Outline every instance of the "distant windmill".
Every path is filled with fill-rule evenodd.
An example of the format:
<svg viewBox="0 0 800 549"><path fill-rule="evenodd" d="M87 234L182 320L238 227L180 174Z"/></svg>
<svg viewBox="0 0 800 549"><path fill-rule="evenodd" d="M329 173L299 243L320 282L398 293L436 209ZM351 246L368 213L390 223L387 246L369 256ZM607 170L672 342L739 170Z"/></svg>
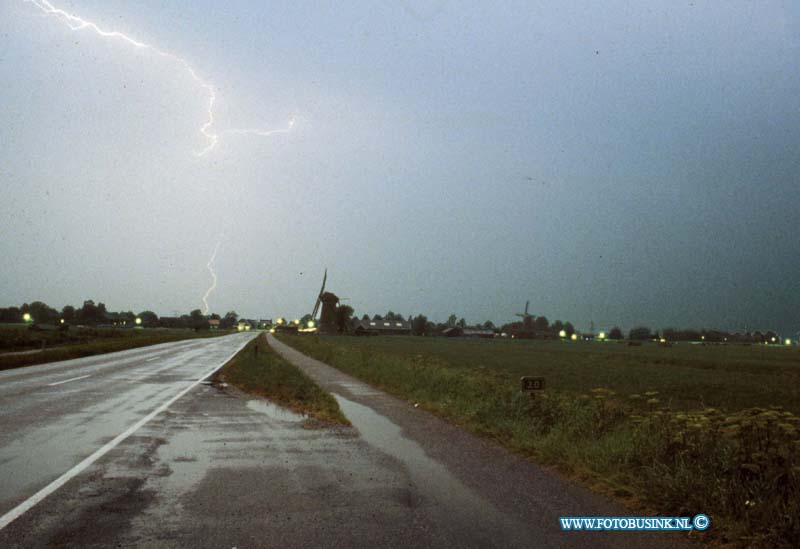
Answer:
<svg viewBox="0 0 800 549"><path fill-rule="evenodd" d="M335 333L337 331L336 310L338 304L340 300L336 295L330 292L325 292L325 286L327 278L327 269L325 269L322 285L313 309L312 316L312 320L316 319L317 314L321 308L320 318L318 326L318 331L323 332Z"/></svg>
<svg viewBox="0 0 800 549"><path fill-rule="evenodd" d="M527 332L533 331L533 321L534 315L529 314L528 311L529 305L529 301L526 301L525 310L524 308L524 313L516 313L516 316L523 318L523 330Z"/></svg>

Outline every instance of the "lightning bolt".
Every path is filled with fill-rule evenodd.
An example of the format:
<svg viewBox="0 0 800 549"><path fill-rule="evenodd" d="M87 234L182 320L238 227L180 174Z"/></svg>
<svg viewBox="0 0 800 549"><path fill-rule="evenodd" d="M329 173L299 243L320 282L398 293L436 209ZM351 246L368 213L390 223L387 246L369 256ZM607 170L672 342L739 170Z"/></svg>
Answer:
<svg viewBox="0 0 800 549"><path fill-rule="evenodd" d="M214 149L219 141L221 135L226 134L255 135L265 137L280 133L287 133L292 129L295 123L295 118L290 119L287 128L270 130L258 129L232 129L216 132L212 129L215 123L214 106L216 99L216 93L212 84L202 79L191 65L183 58L176 55L135 39L119 31L104 30L94 23L54 6L47 0L23 0L27 3L31 3L48 16L56 17L68 26L72 31L90 30L102 37L123 41L137 49L148 50L160 56L171 60L183 67L195 82L206 94L206 118L200 127L199 131L207 141L207 145L199 151L194 151L195 155L199 157L203 156Z"/></svg>
<svg viewBox="0 0 800 549"><path fill-rule="evenodd" d="M207 315L209 311L208 298L212 292L216 289L217 283L217 278L213 266L218 250L222 240L222 236L220 238L215 246L211 256L207 264L207 268L212 278L212 283L205 293L202 299L204 306L203 314Z"/></svg>

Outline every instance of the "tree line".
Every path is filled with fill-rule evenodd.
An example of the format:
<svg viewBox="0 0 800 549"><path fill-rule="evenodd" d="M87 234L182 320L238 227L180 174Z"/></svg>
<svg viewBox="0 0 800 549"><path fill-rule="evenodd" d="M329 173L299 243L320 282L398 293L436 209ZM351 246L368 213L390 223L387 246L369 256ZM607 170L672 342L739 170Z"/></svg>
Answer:
<svg viewBox="0 0 800 549"><path fill-rule="evenodd" d="M336 312L337 325L340 332L350 332L358 322L383 321L401 321L408 322L414 335L439 335L449 328L456 327L467 329L480 330L514 334L523 332L524 327L522 322L510 322L497 327L492 320L487 320L481 323L468 323L465 318L451 314L445 322L433 322L424 314L405 316L390 310L385 314L363 315L359 319L352 308L348 305L338 305ZM539 337L558 337L562 329L568 338L577 332L572 323L557 320L551 324L545 316L533 317L532 323L533 331ZM302 320L304 324L312 318L307 314Z"/></svg>
<svg viewBox="0 0 800 549"><path fill-rule="evenodd" d="M350 332L358 321L404 321L409 322L413 335L440 335L450 327L459 327L465 329L484 330L513 335L550 339L563 337L570 338L579 332L571 322L558 320L551 322L544 316L532 316L532 331L526 333L523 321L514 321L497 326L490 320L472 324L452 313L445 322L433 322L424 314L405 316L390 310L385 314L363 314L359 319L350 305L340 305L337 309L337 323L340 332ZM626 335L618 325L603 333L605 338L611 340L628 340L638 341L663 339L674 342L681 341L706 341L710 343L725 342L748 343L781 343L780 339L774 331L736 332L708 329L684 329L666 328L660 331L644 326L638 326L630 329ZM588 337L598 337L600 333L594 334L582 333ZM303 319L304 323L312 318L307 314Z"/></svg>
<svg viewBox="0 0 800 549"><path fill-rule="evenodd" d="M28 317L28 322L35 324L71 325L132 327L139 325L150 328L180 328L201 330L210 328L212 320L219 321L219 329L234 329L238 321L238 314L234 311L230 311L223 316L218 314L204 315L200 309L193 310L186 314L171 317L167 316L159 317L155 312L148 310L142 311L137 314L132 311L109 311L104 303L89 299L84 301L81 307L69 305L63 307L60 311L40 301L10 307L0 308L0 323L24 323ZM138 318L140 323L135 322Z"/></svg>
<svg viewBox="0 0 800 549"><path fill-rule="evenodd" d="M40 301L0 309L0 323L23 323L26 314L30 316L30 323L99 326L135 326L138 317L143 327L181 328L201 330L210 328L212 321L218 321L219 329L235 329L240 316L233 310L223 315L216 314L204 315L200 309L195 309L186 314L159 317L155 312L148 310L142 311L137 314L132 311L108 311L105 304L88 299L84 301L82 307L65 306L60 311ZM472 324L454 314L450 315L445 322L432 322L424 313L408 317L390 310L386 314L364 315L359 319L350 305L342 304L336 308L336 318L339 331L344 333L352 330L358 321L407 321L414 335L439 335L449 328L456 327L540 338L559 338L563 330L565 336L569 337L578 332L571 322L555 321L551 323L545 316L532 316L531 331L526 332L523 322L517 321L496 326L491 320ZM660 331L644 326L633 327L625 335L620 327L614 326L604 335L611 340L624 340L643 341L663 338L668 341L704 341L712 343L732 342L741 343L781 343L780 339L775 331L736 332L708 329L684 329L666 328ZM301 318L304 326L312 317L308 314Z"/></svg>

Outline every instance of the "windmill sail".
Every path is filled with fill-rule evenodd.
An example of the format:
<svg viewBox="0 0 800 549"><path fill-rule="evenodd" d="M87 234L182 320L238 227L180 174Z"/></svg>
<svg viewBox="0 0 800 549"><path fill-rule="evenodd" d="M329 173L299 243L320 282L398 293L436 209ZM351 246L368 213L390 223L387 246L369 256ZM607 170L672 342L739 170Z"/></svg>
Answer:
<svg viewBox="0 0 800 549"><path fill-rule="evenodd" d="M324 291L327 278L327 269L325 269L322 285L316 301L311 315L312 319L315 319L321 303L321 298Z"/></svg>

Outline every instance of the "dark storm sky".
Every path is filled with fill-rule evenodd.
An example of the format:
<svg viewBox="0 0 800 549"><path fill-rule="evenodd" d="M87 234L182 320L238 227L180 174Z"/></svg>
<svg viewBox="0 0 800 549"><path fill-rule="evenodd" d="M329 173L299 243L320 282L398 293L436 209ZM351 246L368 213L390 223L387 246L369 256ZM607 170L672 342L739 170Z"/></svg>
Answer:
<svg viewBox="0 0 800 549"><path fill-rule="evenodd" d="M57 6L186 59L217 91L215 128L283 127L293 115L297 122L290 133L263 137L226 134L212 153L196 159L205 113L204 94L175 61L86 30L74 31L28 2L9 2L0 7L0 163L1 305L40 299L59 307L91 297L115 309L153 309L164 315L196 308L211 279L205 264L218 239L222 239L215 265L220 283L208 301L217 313L233 309L247 316L299 316L310 310L325 267L329 268L329 289L349 299L358 314L394 311L443 319L453 312L471 322L506 322L530 300L532 313L602 328L633 325L773 329L792 336L800 329L800 238L800 11L793 2L413 2L376 4L372 2L252 3L72 1Z"/></svg>

